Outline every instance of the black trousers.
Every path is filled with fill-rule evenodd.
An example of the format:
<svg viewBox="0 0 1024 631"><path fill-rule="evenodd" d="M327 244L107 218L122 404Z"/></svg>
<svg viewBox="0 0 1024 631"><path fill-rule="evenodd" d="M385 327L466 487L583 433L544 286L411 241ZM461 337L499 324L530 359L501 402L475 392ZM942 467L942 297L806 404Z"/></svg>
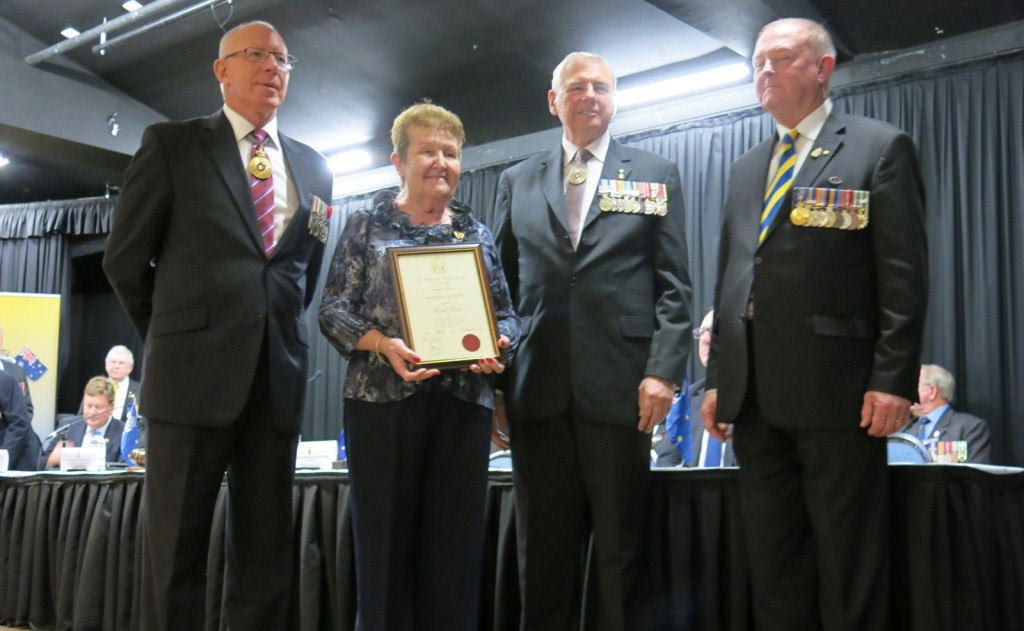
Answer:
<svg viewBox="0 0 1024 631"><path fill-rule="evenodd" d="M522 610L520 628L524 631L578 631L582 616L584 628L605 631L636 631L642 628L643 589L638 580L648 506L651 436L632 427L619 426L581 418L569 411L560 417L511 423L511 438ZM583 597L584 568L587 564L593 579ZM593 554L586 558L592 533Z"/></svg>
<svg viewBox="0 0 1024 631"><path fill-rule="evenodd" d="M264 354L258 366L252 391L242 415L227 428L199 428L149 418L146 479L142 515L144 541L140 609L141 631L195 631L210 627L219 617L221 602L206 602L208 561L212 519L226 470L228 477L227 569L223 609L231 631L290 631L296 628L297 612L289 609L292 578L292 498L297 435L276 430L267 400L270 379Z"/></svg>
<svg viewBox="0 0 1024 631"><path fill-rule="evenodd" d="M888 471L885 439L868 436L853 417L850 430L786 429L770 425L759 411L752 373L746 401L734 425L734 447L739 465L741 512L750 556L755 620L758 631L883 631L887 630L889 529Z"/></svg>
<svg viewBox="0 0 1024 631"><path fill-rule="evenodd" d="M480 576L483 553L488 456L492 411L445 393L419 393L402 401L383 404L345 399L345 434L350 477L351 507L355 540L359 630L364 631L476 631L479 627Z"/></svg>

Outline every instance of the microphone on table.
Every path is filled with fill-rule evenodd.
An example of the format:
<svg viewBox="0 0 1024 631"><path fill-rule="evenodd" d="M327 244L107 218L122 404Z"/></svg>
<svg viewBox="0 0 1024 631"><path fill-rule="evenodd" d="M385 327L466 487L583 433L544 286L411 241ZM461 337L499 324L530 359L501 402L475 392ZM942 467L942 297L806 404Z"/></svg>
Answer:
<svg viewBox="0 0 1024 631"><path fill-rule="evenodd" d="M39 457L37 461L36 471L39 471L42 465L42 460L44 455L48 456L50 451L55 447L56 439L61 438L65 435L73 428L89 420L111 414L125 406L116 406L98 413L78 418L71 422L57 428L50 433L43 439Z"/></svg>

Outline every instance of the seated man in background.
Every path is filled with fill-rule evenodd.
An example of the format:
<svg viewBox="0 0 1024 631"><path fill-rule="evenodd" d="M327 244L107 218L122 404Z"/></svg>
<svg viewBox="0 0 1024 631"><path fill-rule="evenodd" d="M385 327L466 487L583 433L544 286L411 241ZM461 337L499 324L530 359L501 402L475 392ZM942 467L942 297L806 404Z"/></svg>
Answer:
<svg viewBox="0 0 1024 631"><path fill-rule="evenodd" d="M5 371L0 371L0 448L8 451L8 468L12 470L35 470L37 457L39 453L39 438L31 427L24 397L17 379Z"/></svg>
<svg viewBox="0 0 1024 631"><path fill-rule="evenodd" d="M71 426L61 441L57 442L47 457L47 468L55 468L60 466L60 454L63 447L77 447L95 445L104 445L106 449L106 463L117 462L121 459L120 446L124 423L113 417L115 395L113 382L105 377L98 376L90 379L85 388L83 400L83 412L81 416L71 417L62 422L62 426Z"/></svg>
<svg viewBox="0 0 1024 631"><path fill-rule="evenodd" d="M656 468L671 467L683 464L688 467L736 466L731 439L723 443L710 435L704 427L700 412L705 392L705 380L701 379L689 385L689 395L690 431L691 435L690 454L685 464L680 452L672 442L672 438L665 430L665 424L659 425L655 432L657 439L654 449L657 455ZM698 340L698 357L703 366L707 367L711 338L711 329L715 312L711 310L704 317L699 328L693 330L694 339Z"/></svg>
<svg viewBox="0 0 1024 631"><path fill-rule="evenodd" d="M987 464L991 462L990 451L990 433L986 423L982 420L972 415L955 411L950 406L954 396L955 380L950 372L938 365L923 365L921 369L918 388L919 402L911 406L912 418L902 431L916 437L922 441L966 441L968 452L967 462Z"/></svg>
<svg viewBox="0 0 1024 631"><path fill-rule="evenodd" d="M28 420L31 422L34 411L34 407L32 401L27 377L25 371L15 360L3 346L3 327L0 323L0 372L6 372L15 378L19 385L20 390L24 397Z"/></svg>
<svg viewBox="0 0 1024 631"><path fill-rule="evenodd" d="M122 345L115 345L108 351L105 361L105 370L109 379L114 385L115 396L112 417L123 422L127 421L126 416L128 412L129 396L134 396L137 406L139 405L138 394L141 388L140 381L129 378L134 368L134 356L130 349ZM84 399L77 413L83 414Z"/></svg>

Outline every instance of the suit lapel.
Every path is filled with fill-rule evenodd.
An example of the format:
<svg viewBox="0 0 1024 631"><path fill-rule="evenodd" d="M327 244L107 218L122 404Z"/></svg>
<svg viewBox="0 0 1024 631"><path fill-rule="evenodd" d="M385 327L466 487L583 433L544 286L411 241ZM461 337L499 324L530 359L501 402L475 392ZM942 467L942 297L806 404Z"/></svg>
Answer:
<svg viewBox="0 0 1024 631"><path fill-rule="evenodd" d="M759 167L747 174L748 182L738 182L739 186L732 185L730 190L741 190L747 199L741 201L737 208L754 208L755 212L747 214L742 218L745 225L742 234L748 235L750 242L750 252L755 250L762 244L758 244L758 236L760 232L760 220L764 207L764 197L773 149L776 137L772 137L750 150L750 164L754 167ZM776 221L769 228L765 241L769 238ZM778 214L782 214L781 208Z"/></svg>
<svg viewBox="0 0 1024 631"><path fill-rule="evenodd" d="M309 222L309 213L312 205L311 188L309 179L314 171L307 161L305 152L300 149L297 142L279 132L282 152L287 166L289 178L295 187L299 205L282 235L277 247L279 250L288 248L297 237L295 233L301 233L306 230ZM329 204L331 200L322 200Z"/></svg>
<svg viewBox="0 0 1024 631"><path fill-rule="evenodd" d="M262 242L250 191L248 177L240 161L238 146L231 125L222 111L207 118L205 140L210 155L224 184L232 199L242 222L253 243L262 252Z"/></svg>
<svg viewBox="0 0 1024 631"><path fill-rule="evenodd" d="M600 179L624 180L628 181L631 177L631 159L622 150L622 144L612 139L605 157ZM588 210L581 232L585 229L603 213L597 207L599 195L595 192Z"/></svg>
<svg viewBox="0 0 1024 631"><path fill-rule="evenodd" d="M818 178L824 169L835 156L845 137L846 127L838 115L834 113L828 117L800 171L794 179L794 186L811 186ZM815 155L820 148L820 153L816 158Z"/></svg>
<svg viewBox="0 0 1024 631"><path fill-rule="evenodd" d="M566 231L568 231L567 211L565 201L565 194L562 173L562 153L561 142L556 149L547 153L542 161L540 174L542 189L550 210Z"/></svg>

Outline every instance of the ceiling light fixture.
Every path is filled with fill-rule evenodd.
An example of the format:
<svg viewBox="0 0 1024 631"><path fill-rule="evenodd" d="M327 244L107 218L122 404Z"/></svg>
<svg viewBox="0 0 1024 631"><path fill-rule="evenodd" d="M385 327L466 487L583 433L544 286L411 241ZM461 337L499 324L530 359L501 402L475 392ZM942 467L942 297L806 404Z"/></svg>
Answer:
<svg viewBox="0 0 1024 631"><path fill-rule="evenodd" d="M700 92L741 81L750 76L751 70L747 63L741 62L724 66L619 91L616 96L616 105L620 110Z"/></svg>
<svg viewBox="0 0 1024 631"><path fill-rule="evenodd" d="M372 155L367 151L363 149L354 149L340 152L330 157L328 160L329 165L336 174L354 171L369 166L372 162Z"/></svg>
<svg viewBox="0 0 1024 631"><path fill-rule="evenodd" d="M135 11L140 9L144 6L135 0L128 0L121 5L126 11L130 12Z"/></svg>
<svg viewBox="0 0 1024 631"><path fill-rule="evenodd" d="M107 119L109 135L113 136L117 136L120 130L119 124L117 120L117 112L115 111Z"/></svg>
<svg viewBox="0 0 1024 631"><path fill-rule="evenodd" d="M10 161L4 154L0 153L0 168L2 168L10 164Z"/></svg>
<svg viewBox="0 0 1024 631"><path fill-rule="evenodd" d="M61 29L60 34L66 38L69 39L79 36L80 32L76 29L70 26Z"/></svg>

